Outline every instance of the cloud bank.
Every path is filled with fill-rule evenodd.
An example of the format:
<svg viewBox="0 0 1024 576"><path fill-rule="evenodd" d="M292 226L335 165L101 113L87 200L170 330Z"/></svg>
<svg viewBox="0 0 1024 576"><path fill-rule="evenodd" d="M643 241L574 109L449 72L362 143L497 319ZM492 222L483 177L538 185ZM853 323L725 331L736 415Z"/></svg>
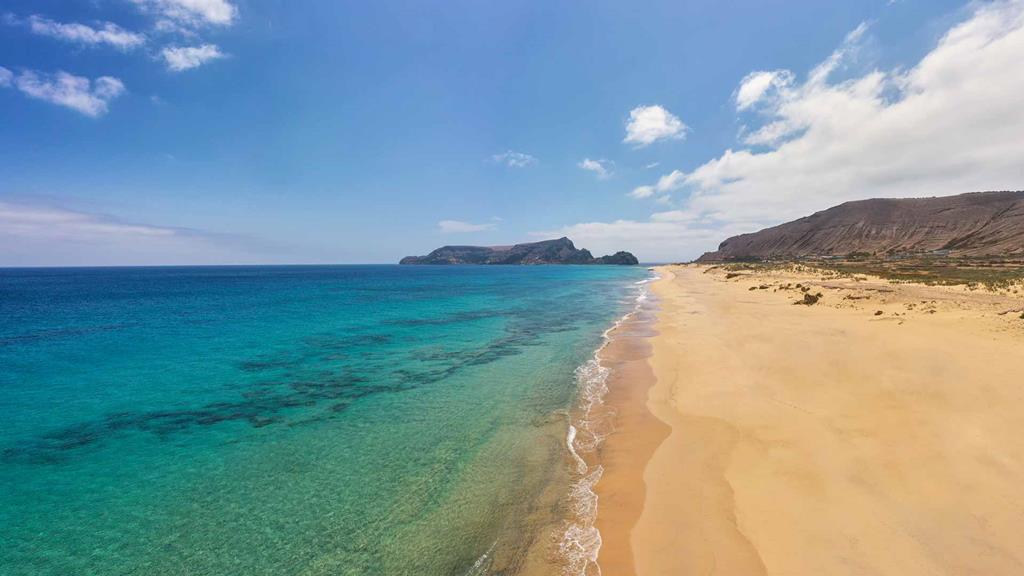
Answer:
<svg viewBox="0 0 1024 576"><path fill-rule="evenodd" d="M187 229L128 222L106 215L89 213L52 206L0 201L0 266L45 265L112 265L204 263L243 263L255 261L248 245L251 240Z"/></svg>
<svg viewBox="0 0 1024 576"><path fill-rule="evenodd" d="M496 222L489 223L477 224L454 220L443 220L438 222L438 227L441 232L446 234L455 233L468 233L492 230L496 227Z"/></svg>
<svg viewBox="0 0 1024 576"><path fill-rule="evenodd" d="M58 208L15 204L0 202L0 228L4 235L43 239L55 239L86 242L100 240L110 240L125 241L145 238L173 236L180 233L172 228L123 223L110 218Z"/></svg>
<svg viewBox="0 0 1024 576"><path fill-rule="evenodd" d="M875 197L923 197L984 190L1024 188L1024 107L1020 103L1024 88L1024 0L1008 0L977 5L967 19L949 29L928 54L911 67L850 74L868 27L865 23L850 32L837 49L801 79L789 70L755 71L741 79L733 98L739 117L752 127L740 135L740 147L726 151L689 171L674 170L656 183L635 188L630 195L646 199L658 192L676 192L678 210L654 213L649 220L575 224L559 231L603 250L611 246L633 250L647 260L671 260L695 257L729 235L773 225L847 201ZM832 80L843 69L843 79Z"/></svg>

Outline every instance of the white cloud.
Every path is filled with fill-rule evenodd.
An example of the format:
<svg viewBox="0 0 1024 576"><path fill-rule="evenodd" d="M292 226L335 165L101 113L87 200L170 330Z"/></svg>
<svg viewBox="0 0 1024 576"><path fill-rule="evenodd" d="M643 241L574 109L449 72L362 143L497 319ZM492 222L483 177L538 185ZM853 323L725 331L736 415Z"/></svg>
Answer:
<svg viewBox="0 0 1024 576"><path fill-rule="evenodd" d="M603 159L599 160L595 160L588 158L584 158L577 166L582 169L593 172L600 179L606 179L613 175L613 171L614 163L608 160Z"/></svg>
<svg viewBox="0 0 1024 576"><path fill-rule="evenodd" d="M986 190L1020 189L1024 180L1024 108L1019 102L1024 90L1024 0L1006 0L975 5L969 17L951 28L921 60L909 67L850 74L850 65L868 28L863 24L849 34L839 47L800 82L794 82L775 96L759 101L763 124L746 137L745 143L768 149L732 148L691 171L662 177L690 191L679 209L687 218L662 216L645 221L576 224L561 231L597 247L622 242L623 247L632 246L641 259L693 258L734 233L747 232L786 221L847 201L875 197L925 197ZM832 80L833 73L846 66L842 80ZM656 186L643 188L647 197L654 195Z"/></svg>
<svg viewBox="0 0 1024 576"><path fill-rule="evenodd" d="M645 165L645 169L651 169L656 167L660 165L660 162L653 162Z"/></svg>
<svg viewBox="0 0 1024 576"><path fill-rule="evenodd" d="M477 224L453 220L443 220L438 223L439 230L443 233L467 233L484 231L493 229L497 226L495 222L489 223Z"/></svg>
<svg viewBox="0 0 1024 576"><path fill-rule="evenodd" d="M264 257L275 247L254 239L187 229L126 222L110 216L82 212L59 207L0 200L0 266L80 265L123 265L252 263L261 261L255 257L254 245Z"/></svg>
<svg viewBox="0 0 1024 576"><path fill-rule="evenodd" d="M655 192L654 186L643 185L645 186L639 186L633 189L628 195L632 197L638 199L643 199L652 196Z"/></svg>
<svg viewBox="0 0 1024 576"><path fill-rule="evenodd" d="M630 118L626 126L626 136L623 142L633 144L638 147L643 147L663 139L684 139L688 128L679 118L660 105L640 106L630 111Z"/></svg>
<svg viewBox="0 0 1024 576"><path fill-rule="evenodd" d="M824 61L817 66L810 72L807 84L818 86L826 83L829 76L843 64L855 59L859 49L859 44L865 35L869 27L868 22L862 22L853 30L846 35L841 45Z"/></svg>
<svg viewBox="0 0 1024 576"><path fill-rule="evenodd" d="M225 57L225 54L220 51L219 47L213 44L205 44L198 46L181 47L175 46L165 47L161 52L161 56L170 70L178 72L195 68L200 66L208 62Z"/></svg>
<svg viewBox="0 0 1024 576"><path fill-rule="evenodd" d="M509 150L503 153L496 154L491 157L492 161L503 164L509 167L516 168L523 168L537 163L537 159L529 154Z"/></svg>
<svg viewBox="0 0 1024 576"><path fill-rule="evenodd" d="M158 27L168 27L169 22L179 26L194 27L206 24L224 26L232 24L238 14L237 7L227 0L130 0L145 11L158 15L165 20L158 23Z"/></svg>
<svg viewBox="0 0 1024 576"><path fill-rule="evenodd" d="M34 34L50 37L70 42L89 45L106 44L121 50L125 51L138 47L145 43L145 36L140 34L129 31L111 22L101 22L95 27L79 23L62 23L37 15L31 15L24 22ZM8 21L14 23L22 23L17 19L9 16Z"/></svg>
<svg viewBox="0 0 1024 576"><path fill-rule="evenodd" d="M687 259L689 254L699 254L709 246L716 246L722 233L733 234L745 231L743 226L716 228L691 226L684 222L672 221L653 221L618 220L611 222L584 222L552 230L534 232L530 235L536 238L569 237L579 246L586 246L594 254L611 253L620 250L632 251L642 262L669 262Z"/></svg>
<svg viewBox="0 0 1024 576"><path fill-rule="evenodd" d="M105 217L58 208L31 206L0 202L0 229L5 236L80 242L84 241L111 240L123 241L144 238L176 236L180 231L170 228L124 223Z"/></svg>
<svg viewBox="0 0 1024 576"><path fill-rule="evenodd" d="M651 215L650 219L655 222L692 222L698 220L701 215L693 210L669 210L671 211L657 212Z"/></svg>
<svg viewBox="0 0 1024 576"><path fill-rule="evenodd" d="M754 146L765 145L773 145L778 143L787 137L803 129L804 126L785 121L776 121L767 124L752 132L745 135L742 140L746 144Z"/></svg>
<svg viewBox="0 0 1024 576"><path fill-rule="evenodd" d="M660 177L656 184L640 186L633 189L628 195L634 198L641 199L650 197L657 193L666 193L680 188L685 184L686 174L678 170L675 170Z"/></svg>
<svg viewBox="0 0 1024 576"><path fill-rule="evenodd" d="M794 79L792 73L787 70L777 70L773 71L759 71L748 74L741 82L734 96L737 110L746 110L764 98L772 90L781 90L791 85Z"/></svg>
<svg viewBox="0 0 1024 576"><path fill-rule="evenodd" d="M765 126L746 138L746 143L770 145L768 151L730 150L696 168L685 180L697 192L691 202L698 209L769 222L783 221L849 200L876 197L930 196L993 189L1019 189L1024 181L1024 138L1024 107L1020 106L1020 94L1024 93L1024 1L1016 0L980 5L970 18L949 30L930 53L908 70L872 71L834 83L828 77L852 55L868 27L862 25L848 35L842 46L811 72L806 80L769 107Z"/></svg>
<svg viewBox="0 0 1024 576"><path fill-rule="evenodd" d="M660 177L655 187L658 192L666 192L675 190L679 188L684 184L685 178L685 174L677 170L675 170L670 173Z"/></svg>
<svg viewBox="0 0 1024 576"><path fill-rule="evenodd" d="M27 70L15 75L5 68L0 73L0 86L13 86L30 97L67 107L92 117L97 117L107 113L109 102L125 92L124 84L117 78L106 76L99 77L92 81L86 78L59 71L54 74L48 74Z"/></svg>

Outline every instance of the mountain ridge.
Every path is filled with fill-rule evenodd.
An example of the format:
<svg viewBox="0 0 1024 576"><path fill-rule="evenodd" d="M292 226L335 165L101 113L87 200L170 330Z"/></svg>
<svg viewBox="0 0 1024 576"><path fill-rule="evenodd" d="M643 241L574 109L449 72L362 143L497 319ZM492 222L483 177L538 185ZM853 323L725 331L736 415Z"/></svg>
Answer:
<svg viewBox="0 0 1024 576"><path fill-rule="evenodd" d="M1024 254L1024 191L992 191L929 198L873 199L847 202L796 220L755 232L731 237L722 242L716 251L704 253L697 261L705 262L752 259L779 259L808 257L843 256L853 253L880 255L940 253L955 256L1004 256Z"/></svg>

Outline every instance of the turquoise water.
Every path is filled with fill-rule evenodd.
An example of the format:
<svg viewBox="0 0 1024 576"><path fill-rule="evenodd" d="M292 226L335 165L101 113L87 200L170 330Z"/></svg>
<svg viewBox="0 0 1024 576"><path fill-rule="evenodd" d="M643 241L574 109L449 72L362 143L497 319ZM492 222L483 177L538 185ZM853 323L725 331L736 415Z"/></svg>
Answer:
<svg viewBox="0 0 1024 576"><path fill-rule="evenodd" d="M571 464L565 451L566 411L575 402L574 370L592 356L604 330L630 307L642 267L445 267L335 266L0 270L0 559L5 575L131 574L438 575L476 573L516 573L550 560L550 536L557 532Z"/></svg>

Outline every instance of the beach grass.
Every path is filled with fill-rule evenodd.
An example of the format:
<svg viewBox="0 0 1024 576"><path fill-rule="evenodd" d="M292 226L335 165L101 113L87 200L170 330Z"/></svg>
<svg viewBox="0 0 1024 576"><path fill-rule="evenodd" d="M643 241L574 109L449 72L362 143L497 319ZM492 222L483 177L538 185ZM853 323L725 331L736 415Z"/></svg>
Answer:
<svg viewBox="0 0 1024 576"><path fill-rule="evenodd" d="M732 262L710 267L706 270L725 269L730 279L744 273L773 271L780 272L800 272L819 271L823 274L834 277L870 276L884 279L893 283L912 282L935 286L955 286L959 285L996 291L1005 290L1024 290L1024 259L1008 258L957 258L925 255L894 258L865 257L859 254L854 254L841 258L810 258L748 262Z"/></svg>

